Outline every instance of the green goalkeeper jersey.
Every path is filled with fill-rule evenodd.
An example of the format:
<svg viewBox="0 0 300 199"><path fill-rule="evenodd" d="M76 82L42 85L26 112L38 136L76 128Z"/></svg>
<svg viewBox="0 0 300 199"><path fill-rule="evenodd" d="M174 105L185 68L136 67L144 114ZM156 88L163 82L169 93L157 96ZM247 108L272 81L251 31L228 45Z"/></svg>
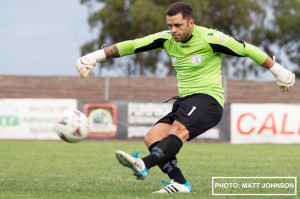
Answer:
<svg viewBox="0 0 300 199"><path fill-rule="evenodd" d="M120 56L124 56L137 53L158 49L165 49L170 57L173 65L177 73L178 88L180 97L184 97L196 93L203 93L213 96L218 101L220 105L224 106L224 101L222 83L221 65L223 54L226 54L243 57L248 57L260 65L266 60L267 55L256 47L250 44L226 35L219 31L195 25L192 36L187 42L176 42L169 31L164 31L141 38L133 40L126 41L116 44L120 54Z"/></svg>

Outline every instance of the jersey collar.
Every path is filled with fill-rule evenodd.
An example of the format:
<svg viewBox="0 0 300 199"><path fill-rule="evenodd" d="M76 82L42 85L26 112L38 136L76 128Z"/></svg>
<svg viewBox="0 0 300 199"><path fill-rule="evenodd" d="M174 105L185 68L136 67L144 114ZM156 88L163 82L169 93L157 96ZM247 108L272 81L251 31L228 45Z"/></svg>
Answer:
<svg viewBox="0 0 300 199"><path fill-rule="evenodd" d="M193 35L194 34L192 34L189 39L183 42L180 43L186 43L192 39Z"/></svg>
<svg viewBox="0 0 300 199"><path fill-rule="evenodd" d="M188 40L187 40L183 42L180 43L186 43L192 39L195 29L195 25L193 25L193 31L191 35Z"/></svg>

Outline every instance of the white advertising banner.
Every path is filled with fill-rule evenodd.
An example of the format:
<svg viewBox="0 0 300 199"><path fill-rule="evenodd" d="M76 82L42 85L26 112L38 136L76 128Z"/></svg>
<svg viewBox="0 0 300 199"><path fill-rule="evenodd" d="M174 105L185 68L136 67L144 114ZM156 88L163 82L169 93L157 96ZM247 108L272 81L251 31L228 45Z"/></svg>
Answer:
<svg viewBox="0 0 300 199"><path fill-rule="evenodd" d="M25 99L0 99L0 139L18 139L47 140L55 140L60 138L57 135L53 130L54 123L59 120L62 116L63 112L69 109L77 109L77 100L73 99L32 99L29 98Z"/></svg>
<svg viewBox="0 0 300 199"><path fill-rule="evenodd" d="M300 144L300 105L280 104L231 104L231 144L246 144L261 143L284 144Z"/></svg>

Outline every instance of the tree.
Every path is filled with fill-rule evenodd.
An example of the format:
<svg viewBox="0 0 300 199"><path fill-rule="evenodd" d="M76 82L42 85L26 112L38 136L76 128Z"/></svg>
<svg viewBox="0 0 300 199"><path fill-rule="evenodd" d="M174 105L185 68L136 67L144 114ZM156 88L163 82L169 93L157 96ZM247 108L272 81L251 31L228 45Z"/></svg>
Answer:
<svg viewBox="0 0 300 199"><path fill-rule="evenodd" d="M295 69L293 70L298 78L300 78L300 29L299 23L300 19L300 0L272 0L271 2L274 8L273 11L274 18L272 22L273 26L268 32L268 38L267 36L269 42L277 45L279 49L277 53L275 48L269 50L275 53L279 54L279 58L283 59L285 56L288 60L296 65Z"/></svg>
<svg viewBox="0 0 300 199"><path fill-rule="evenodd" d="M85 44L82 48L82 53L84 54L100 48L103 43L111 44L140 37L160 31L165 29L165 24L163 20L165 9L161 4L157 4L146 0L103 0L98 2L104 3L104 6L98 11L91 14L89 18L89 23L91 27L97 27L100 23L102 26L101 31L98 39ZM124 72L130 75L136 75L137 71L139 75L144 75L146 71L151 73L155 72L160 52L158 51L146 52L148 53L138 54L131 57L133 61L133 65L138 67L131 69L130 66ZM111 59L108 64L103 65L107 67L117 61ZM80 1L84 4L92 4L91 0Z"/></svg>
<svg viewBox="0 0 300 199"><path fill-rule="evenodd" d="M299 30L300 26L295 26L297 19L299 22L299 0L263 0L259 1L253 0L204 0L200 1L196 0L185 0L193 7L195 14L195 23L210 28L215 28L227 34L243 40L262 48L269 53L274 53L273 47L277 44L286 49L285 52L290 56L290 60L299 63L299 56L295 53L300 51L299 42ZM88 20L91 28L96 28L101 30L98 38L87 43L82 48L82 55L100 48L104 42L109 45L126 40L138 38L167 29L165 17L165 11L168 6L175 1L169 0L81 0L81 3L88 6L94 6L100 4L104 4L101 9L91 13ZM108 63L100 65L104 67L116 66L124 68L124 73L129 76L133 75L137 76L142 75L157 74L160 66L166 69L166 75L170 75L175 74L170 59L166 59L166 53L163 51L153 51L130 56L123 62L118 64L118 59L110 59ZM228 59L224 59L223 67L229 78L233 76L244 79L251 73L256 76L262 71L261 67L257 67L255 63L249 61L245 58L232 58ZM274 6L274 20L268 19L267 15ZM288 50L292 44L294 50L290 53ZM283 42L285 38L290 38L289 42ZM275 24L273 25L267 24L266 21ZM290 19L290 23L285 22ZM229 67L232 72L228 72ZM290 9L294 12L289 13ZM296 18L291 20L294 16Z"/></svg>

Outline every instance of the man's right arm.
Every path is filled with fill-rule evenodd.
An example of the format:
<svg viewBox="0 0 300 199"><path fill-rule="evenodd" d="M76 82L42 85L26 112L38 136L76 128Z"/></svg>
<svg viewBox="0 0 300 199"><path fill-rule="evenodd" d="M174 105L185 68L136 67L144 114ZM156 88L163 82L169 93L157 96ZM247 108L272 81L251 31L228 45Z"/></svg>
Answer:
<svg viewBox="0 0 300 199"><path fill-rule="evenodd" d="M104 47L104 52L106 56L106 58L115 58L120 57L120 54L116 44L113 45L105 48Z"/></svg>
<svg viewBox="0 0 300 199"><path fill-rule="evenodd" d="M115 58L147 51L163 48L164 42L167 41L170 36L166 31L158 33L146 36L146 37L133 40L124 41L110 46L96 51L88 54L76 60L76 67L82 78L88 77L90 73L96 65L96 62L105 62L107 58Z"/></svg>
<svg viewBox="0 0 300 199"><path fill-rule="evenodd" d="M79 73L80 73L80 77L85 78L87 78L96 65L97 62L105 62L106 60L106 58L115 58L120 57L120 54L118 48L116 44L110 46L109 47L103 48L92 53L90 53L84 56L77 59L76 64L76 68Z"/></svg>

